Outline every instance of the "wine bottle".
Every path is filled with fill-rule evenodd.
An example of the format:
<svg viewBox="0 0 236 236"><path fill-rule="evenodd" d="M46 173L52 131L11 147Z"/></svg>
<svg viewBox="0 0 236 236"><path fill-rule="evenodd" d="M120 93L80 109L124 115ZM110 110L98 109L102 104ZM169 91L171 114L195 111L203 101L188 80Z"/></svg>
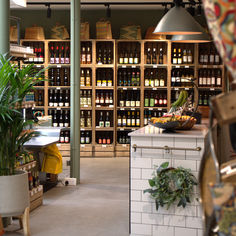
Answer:
<svg viewBox="0 0 236 236"><path fill-rule="evenodd" d="M63 110L60 110L59 119L59 127L63 127L64 125L63 112Z"/></svg>
<svg viewBox="0 0 236 236"><path fill-rule="evenodd" d="M81 111L80 122L80 126L81 128L85 128L85 118L84 111Z"/></svg>
<svg viewBox="0 0 236 236"><path fill-rule="evenodd" d="M161 46L159 53L159 64L163 64L164 63L163 52L163 50Z"/></svg>
<svg viewBox="0 0 236 236"><path fill-rule="evenodd" d="M66 51L65 55L66 55L65 59L65 63L68 64L70 64L70 50L69 46L66 46Z"/></svg>
<svg viewBox="0 0 236 236"><path fill-rule="evenodd" d="M58 98L59 107L63 107L64 104L63 99L63 92L61 89L59 92L59 100Z"/></svg>
<svg viewBox="0 0 236 236"><path fill-rule="evenodd" d="M54 47L55 46L51 45L50 50L50 63L53 64L55 63L55 59L53 58L55 57L54 52Z"/></svg>
<svg viewBox="0 0 236 236"><path fill-rule="evenodd" d="M127 127L130 127L131 125L131 119L130 112L128 110L127 121Z"/></svg>
<svg viewBox="0 0 236 236"><path fill-rule="evenodd" d="M61 52L60 63L63 64L65 63L65 52L64 45L62 45L61 48Z"/></svg>
<svg viewBox="0 0 236 236"><path fill-rule="evenodd" d="M91 50L90 46L87 47L86 60L87 64L91 64L92 63L92 59Z"/></svg>
<svg viewBox="0 0 236 236"><path fill-rule="evenodd" d="M81 56L81 64L86 64L86 48L84 47L82 47Z"/></svg>
<svg viewBox="0 0 236 236"><path fill-rule="evenodd" d="M65 107L69 107L70 105L70 99L69 94L69 90L65 90L66 94L65 92L64 105Z"/></svg>
<svg viewBox="0 0 236 236"><path fill-rule="evenodd" d="M151 64L151 50L150 46L147 50L146 60L146 64Z"/></svg>
<svg viewBox="0 0 236 236"><path fill-rule="evenodd" d="M101 110L99 120L99 127L104 127L104 122L103 113Z"/></svg>
<svg viewBox="0 0 236 236"><path fill-rule="evenodd" d="M105 125L105 127L110 127L111 126L110 117L110 116L109 112L106 112Z"/></svg>
<svg viewBox="0 0 236 236"><path fill-rule="evenodd" d="M57 44L56 48L55 61L56 64L59 64L60 63L59 56L59 47Z"/></svg>
<svg viewBox="0 0 236 236"><path fill-rule="evenodd" d="M51 88L49 91L49 105L51 108L54 104L53 91Z"/></svg>
<svg viewBox="0 0 236 236"><path fill-rule="evenodd" d="M64 123L64 127L69 127L70 123L69 115L69 111L67 110L65 110Z"/></svg>
<svg viewBox="0 0 236 236"><path fill-rule="evenodd" d="M53 106L56 107L58 106L58 99L57 90L55 90L54 93L54 97L53 102L54 102Z"/></svg>

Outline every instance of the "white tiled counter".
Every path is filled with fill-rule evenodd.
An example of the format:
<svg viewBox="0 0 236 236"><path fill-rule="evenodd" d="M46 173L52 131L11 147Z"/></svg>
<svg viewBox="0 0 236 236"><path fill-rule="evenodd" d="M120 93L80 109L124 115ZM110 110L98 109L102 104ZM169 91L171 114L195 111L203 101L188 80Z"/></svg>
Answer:
<svg viewBox="0 0 236 236"><path fill-rule="evenodd" d="M207 132L206 126L200 125L195 125L193 129L189 131L179 131L175 133L166 133L161 129L149 125L133 132L129 134L131 137L131 147L135 144L138 146L161 147L167 146L171 147L188 148L194 148L201 147L201 151L177 150L173 150L168 153L166 150L156 149L141 149L137 148L136 153L132 147L131 150L130 173L130 224L131 236L202 236L203 234L202 228L201 211L199 203L195 200L184 209L181 207L171 207L167 211L165 207L159 208L157 212L154 200L150 198L148 193L143 194L143 190L150 188L147 180L152 178L152 174L155 169L155 166L158 166L164 162L168 161L170 166L177 167L181 166L185 168L189 168L196 177L198 177L199 165L203 153L205 140ZM195 191L196 195L195 199L200 195L197 186Z"/></svg>

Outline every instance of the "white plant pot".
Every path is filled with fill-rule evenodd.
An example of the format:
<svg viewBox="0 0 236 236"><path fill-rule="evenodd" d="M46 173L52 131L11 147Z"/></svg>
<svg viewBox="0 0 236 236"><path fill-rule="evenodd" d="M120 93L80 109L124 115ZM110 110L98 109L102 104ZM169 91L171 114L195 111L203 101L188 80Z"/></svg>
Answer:
<svg viewBox="0 0 236 236"><path fill-rule="evenodd" d="M16 216L21 215L23 214L26 207L29 207L30 202L29 199L29 190L28 177L28 173L26 172L21 171L17 171L15 175L7 176L0 176L0 215L3 217Z"/></svg>

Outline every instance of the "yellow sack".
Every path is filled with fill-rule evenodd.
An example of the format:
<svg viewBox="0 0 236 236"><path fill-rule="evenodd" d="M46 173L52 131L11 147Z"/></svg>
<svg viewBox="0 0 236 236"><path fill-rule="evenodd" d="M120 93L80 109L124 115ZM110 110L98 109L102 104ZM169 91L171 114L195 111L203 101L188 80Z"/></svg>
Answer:
<svg viewBox="0 0 236 236"><path fill-rule="evenodd" d="M53 174L58 174L62 172L62 156L59 151L57 146L55 145L57 144L53 144L51 145L41 149L42 152L44 152L44 157L42 166L42 170L40 171Z"/></svg>

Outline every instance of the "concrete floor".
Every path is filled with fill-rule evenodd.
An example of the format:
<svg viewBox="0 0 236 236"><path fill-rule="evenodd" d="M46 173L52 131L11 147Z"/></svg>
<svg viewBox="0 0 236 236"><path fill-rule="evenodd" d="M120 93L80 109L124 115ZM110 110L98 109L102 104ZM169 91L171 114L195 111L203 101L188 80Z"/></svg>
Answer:
<svg viewBox="0 0 236 236"><path fill-rule="evenodd" d="M81 185L74 187L58 186L44 194L44 205L30 213L30 227L32 236L129 236L128 231L129 221L128 216L129 212L128 201L128 158L87 158L81 160ZM23 235L21 230L16 233L7 233L4 235L13 236Z"/></svg>

